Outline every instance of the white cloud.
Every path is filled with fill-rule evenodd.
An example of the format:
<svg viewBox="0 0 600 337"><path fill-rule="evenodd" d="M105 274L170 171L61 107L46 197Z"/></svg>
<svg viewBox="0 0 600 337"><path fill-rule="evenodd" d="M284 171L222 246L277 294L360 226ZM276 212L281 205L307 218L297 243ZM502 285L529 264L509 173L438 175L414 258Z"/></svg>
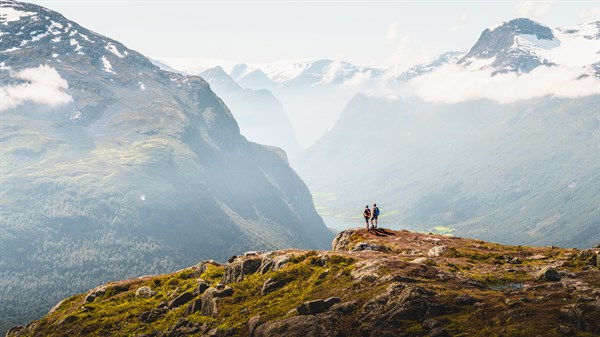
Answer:
<svg viewBox="0 0 600 337"><path fill-rule="evenodd" d="M360 87L367 84L372 81L372 76L371 71L367 71L365 72L358 72L351 78L343 83L342 85L348 87Z"/></svg>
<svg viewBox="0 0 600 337"><path fill-rule="evenodd" d="M586 22L599 21L600 19L600 7L593 7L591 8L585 9L579 12L579 18L581 22Z"/></svg>
<svg viewBox="0 0 600 337"><path fill-rule="evenodd" d="M453 26L452 29L454 31L458 31L469 19L468 13L467 15L466 13L462 15L461 16L458 21L458 23Z"/></svg>
<svg viewBox="0 0 600 337"><path fill-rule="evenodd" d="M340 60L336 59L329 65L323 77L322 82L327 84L332 82L337 78L338 74L342 69L342 64Z"/></svg>
<svg viewBox="0 0 600 337"><path fill-rule="evenodd" d="M397 31L398 26L398 22L392 22L388 27L387 33L386 35L386 39L390 41L395 41L397 38L398 29Z"/></svg>
<svg viewBox="0 0 600 337"><path fill-rule="evenodd" d="M552 96L572 98L600 94L600 80L592 76L580 78L585 69L578 67L559 66L549 67L541 66L526 74L509 73L492 76L492 70L486 70L470 71L458 65L449 64L439 68L432 72L415 78L409 82L414 90L414 94L427 101L442 103L453 103L481 99L487 99L496 101L500 103L508 103L537 97Z"/></svg>
<svg viewBox="0 0 600 337"><path fill-rule="evenodd" d="M11 109L27 102L31 102L51 106L65 104L72 101L72 97L67 93L68 87L67 81L61 77L55 69L47 65L41 65L36 68L27 68L11 75L14 78L26 81L26 83L0 87L0 111Z"/></svg>
<svg viewBox="0 0 600 337"><path fill-rule="evenodd" d="M548 2L535 1L526 1L520 2L515 5L515 12L518 17L522 17L539 20L543 18L548 12L550 7Z"/></svg>
<svg viewBox="0 0 600 337"><path fill-rule="evenodd" d="M406 69L416 64L421 63L433 57L434 55L427 45L413 43L412 37L409 35L404 35L398 40L396 49L392 55L383 62L386 67L395 67L398 69Z"/></svg>

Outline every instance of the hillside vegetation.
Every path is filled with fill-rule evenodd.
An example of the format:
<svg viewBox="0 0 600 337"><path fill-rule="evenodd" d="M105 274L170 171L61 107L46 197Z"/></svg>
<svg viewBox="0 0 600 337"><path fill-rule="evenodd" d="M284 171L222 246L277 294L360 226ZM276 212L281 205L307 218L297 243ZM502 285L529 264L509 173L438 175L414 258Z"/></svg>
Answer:
<svg viewBox="0 0 600 337"><path fill-rule="evenodd" d="M24 327L15 327L8 333L9 337L28 336L303 336L597 336L600 332L600 248L583 250L548 247L507 246L476 240L404 231L351 229L341 233L334 239L332 251L283 250L264 253L252 252L230 258L227 264L206 261L172 274L150 276L110 283L64 300L43 318Z"/></svg>

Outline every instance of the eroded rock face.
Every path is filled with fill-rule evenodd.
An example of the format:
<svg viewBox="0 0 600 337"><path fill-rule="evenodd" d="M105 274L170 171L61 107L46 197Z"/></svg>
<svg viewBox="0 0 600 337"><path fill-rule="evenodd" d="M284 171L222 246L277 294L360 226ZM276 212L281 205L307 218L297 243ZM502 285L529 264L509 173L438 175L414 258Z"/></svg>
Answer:
<svg viewBox="0 0 600 337"><path fill-rule="evenodd" d="M360 316L364 318L360 321L364 321L371 317L375 317L384 322L391 322L404 319L417 320L424 318L429 312L432 307L432 303L431 298L434 294L424 288L416 286L399 283L395 283L388 286L386 293L381 295L366 303Z"/></svg>
<svg viewBox="0 0 600 337"><path fill-rule="evenodd" d="M390 248L384 245L381 245L368 242L360 242L351 249L353 251L359 251L370 250L375 251L386 252L390 251Z"/></svg>
<svg viewBox="0 0 600 337"><path fill-rule="evenodd" d="M218 299L220 298L227 297L233 295L233 290L230 286L226 286L221 289L214 288L210 288L205 291L200 298L202 303L201 308L202 315L211 316L215 317L218 313Z"/></svg>
<svg viewBox="0 0 600 337"><path fill-rule="evenodd" d="M225 273L223 277L222 283L227 284L242 281L246 275L249 275L258 272L258 271L262 264L262 258L258 257L253 257L253 258L237 260L225 266Z"/></svg>
<svg viewBox="0 0 600 337"><path fill-rule="evenodd" d="M558 271L551 267L544 267L544 268L537 273L536 272L535 279L541 281L546 281L557 282L561 280L561 277Z"/></svg>
<svg viewBox="0 0 600 337"><path fill-rule="evenodd" d="M340 233L335 237L332 243L332 251L346 251L350 250L351 237L355 232L355 230L351 229L340 232Z"/></svg>

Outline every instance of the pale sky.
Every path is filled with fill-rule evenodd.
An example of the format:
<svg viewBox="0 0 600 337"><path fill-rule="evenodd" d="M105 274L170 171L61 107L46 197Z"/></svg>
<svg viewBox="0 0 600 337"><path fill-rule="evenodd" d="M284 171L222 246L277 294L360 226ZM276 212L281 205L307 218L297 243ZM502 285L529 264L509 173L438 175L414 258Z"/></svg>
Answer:
<svg viewBox="0 0 600 337"><path fill-rule="evenodd" d="M348 61L359 65L388 66L394 64L413 64L449 50L469 50L484 29L518 17L528 17L553 28L600 20L600 5L597 0L577 1L337 1L136 1L37 0L32 2L55 10L84 27L117 40L147 56L162 58L208 58L250 63L266 63L279 60L328 58Z"/></svg>

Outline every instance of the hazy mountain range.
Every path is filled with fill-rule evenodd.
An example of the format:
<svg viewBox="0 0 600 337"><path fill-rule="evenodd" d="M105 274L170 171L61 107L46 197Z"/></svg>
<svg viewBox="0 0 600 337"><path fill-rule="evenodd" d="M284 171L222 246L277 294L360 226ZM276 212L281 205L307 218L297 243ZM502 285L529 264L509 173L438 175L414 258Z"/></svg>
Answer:
<svg viewBox="0 0 600 337"><path fill-rule="evenodd" d="M322 214L334 216L352 222L358 211L347 209L350 203L358 208L367 202L378 202L384 211L383 222L394 227L449 232L507 243L588 247L600 243L600 165L598 161L600 121L597 62L600 23L591 23L572 28L555 30L526 19L516 19L491 30L485 30L471 50L454 64L447 64L425 74L413 77L408 83L413 86L414 95L409 97L378 97L358 95L349 102L336 126L296 161L296 167L315 195Z"/></svg>
<svg viewBox="0 0 600 337"><path fill-rule="evenodd" d="M1 109L0 252L0 331L18 322L39 316L66 295L115 279L171 271L206 258L224 260L236 252L253 249L267 250L288 247L322 248L328 246L332 236L316 212L308 189L289 166L281 149L249 142L241 136L238 124L225 104L202 78L163 71L142 55L111 39L88 30L52 11L38 6L11 1L0 1L0 95Z"/></svg>
<svg viewBox="0 0 600 337"><path fill-rule="evenodd" d="M232 78L248 87L269 89L282 101L296 130L318 126L324 132L324 121L338 115L334 109L319 110L318 116L311 116L314 94L328 96L328 101L348 102L333 128L291 162L314 193L320 214L336 218L347 226L357 225L358 211L367 202L386 203L383 219L393 227L452 232L508 243L545 244L585 247L600 242L600 202L598 148L598 95L600 22L590 22L573 27L553 28L522 17L485 30L469 51L445 53L429 61L409 67L372 68L329 60L297 61L252 66L227 62L222 63ZM191 73L195 71L193 60L175 60L172 64ZM287 109L286 102L293 99L300 108L305 101L304 109ZM310 127L294 123L303 118L310 122ZM202 67L204 63L200 60L195 67ZM345 93L335 97L335 91Z"/></svg>

